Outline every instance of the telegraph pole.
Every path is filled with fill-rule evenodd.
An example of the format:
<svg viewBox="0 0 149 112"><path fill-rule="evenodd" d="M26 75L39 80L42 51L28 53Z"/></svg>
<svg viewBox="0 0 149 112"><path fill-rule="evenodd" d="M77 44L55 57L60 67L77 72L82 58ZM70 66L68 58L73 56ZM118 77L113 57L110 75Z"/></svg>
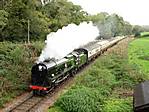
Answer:
<svg viewBox="0 0 149 112"><path fill-rule="evenodd" d="M28 45L30 42L30 22L28 18Z"/></svg>
<svg viewBox="0 0 149 112"><path fill-rule="evenodd" d="M4 0L2 2L2 8L4 11Z"/></svg>

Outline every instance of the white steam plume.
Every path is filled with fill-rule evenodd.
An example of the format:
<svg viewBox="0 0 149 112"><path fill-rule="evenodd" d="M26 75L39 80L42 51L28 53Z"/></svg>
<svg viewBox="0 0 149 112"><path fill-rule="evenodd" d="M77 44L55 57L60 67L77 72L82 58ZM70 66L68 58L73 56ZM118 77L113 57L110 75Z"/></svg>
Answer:
<svg viewBox="0 0 149 112"><path fill-rule="evenodd" d="M64 57L76 48L77 48L88 43L89 42L95 40L96 37L99 36L99 32L98 28L91 23L91 22L87 24L85 21L78 26L74 24L71 24L58 30L56 33L53 32L48 35L47 36L46 44L47 43L46 47L43 50L38 60L38 62L42 62L47 59L51 58L60 59Z"/></svg>

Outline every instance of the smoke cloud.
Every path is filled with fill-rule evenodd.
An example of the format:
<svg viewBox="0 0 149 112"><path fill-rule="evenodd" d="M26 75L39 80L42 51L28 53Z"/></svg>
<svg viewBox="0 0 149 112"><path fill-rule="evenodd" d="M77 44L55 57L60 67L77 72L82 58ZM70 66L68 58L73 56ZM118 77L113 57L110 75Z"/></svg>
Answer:
<svg viewBox="0 0 149 112"><path fill-rule="evenodd" d="M58 30L57 32L53 32L48 35L47 36L46 45L41 54L38 60L38 62L42 62L47 59L53 58L58 60L64 57L72 51L77 48L88 43L89 42L95 40L98 35L99 37L99 32L98 28L91 23L91 22L87 24L88 23L84 22L79 25L78 26L74 24L69 24L68 26L64 27L63 28Z"/></svg>

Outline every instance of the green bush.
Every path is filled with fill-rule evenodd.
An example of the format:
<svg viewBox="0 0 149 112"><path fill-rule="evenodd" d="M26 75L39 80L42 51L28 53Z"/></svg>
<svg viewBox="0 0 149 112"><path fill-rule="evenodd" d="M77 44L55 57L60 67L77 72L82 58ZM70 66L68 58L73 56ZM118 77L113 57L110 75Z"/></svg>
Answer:
<svg viewBox="0 0 149 112"><path fill-rule="evenodd" d="M103 112L132 112L133 111L132 108L132 102L130 102L130 99L118 99L112 98L114 99L110 99L106 101L105 102L103 110Z"/></svg>
<svg viewBox="0 0 149 112"><path fill-rule="evenodd" d="M74 89L71 89L59 99L58 100L55 105L61 107L61 109L62 109L66 112L102 112L102 108L101 105L103 100L103 96L100 95L96 90L88 88L81 86L82 87L78 87Z"/></svg>
<svg viewBox="0 0 149 112"><path fill-rule="evenodd" d="M35 41L37 42L33 42L31 45L33 52L34 50L36 54L37 52L37 56L39 56L45 44L46 43L39 41Z"/></svg>

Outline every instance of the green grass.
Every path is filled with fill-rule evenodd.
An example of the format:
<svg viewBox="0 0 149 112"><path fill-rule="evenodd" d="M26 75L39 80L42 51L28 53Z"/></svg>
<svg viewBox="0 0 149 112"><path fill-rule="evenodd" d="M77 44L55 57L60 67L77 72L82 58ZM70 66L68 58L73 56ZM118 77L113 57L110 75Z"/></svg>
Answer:
<svg viewBox="0 0 149 112"><path fill-rule="evenodd" d="M131 103L133 103L129 101L132 101L128 98L129 99L120 99L116 98L112 98L108 100L105 102L105 104L103 110L103 112L132 112L132 106Z"/></svg>
<svg viewBox="0 0 149 112"><path fill-rule="evenodd" d="M0 81L0 107L2 107L5 103L9 101L14 97L21 94L23 92L27 91L28 89L28 85L30 82L30 74L31 68L35 60L36 59L34 58L39 56L41 51L42 51L43 46L42 42L33 42L32 44L28 45L27 45L20 43L2 42L0 42Z"/></svg>
<svg viewBox="0 0 149 112"><path fill-rule="evenodd" d="M59 107L56 107L56 106L52 108L50 108L49 112L66 112L64 111Z"/></svg>
<svg viewBox="0 0 149 112"><path fill-rule="evenodd" d="M147 79L149 79L149 37L145 37L147 38L139 38L130 43L129 48L129 62L135 66L137 66L141 71L142 72L146 75Z"/></svg>

